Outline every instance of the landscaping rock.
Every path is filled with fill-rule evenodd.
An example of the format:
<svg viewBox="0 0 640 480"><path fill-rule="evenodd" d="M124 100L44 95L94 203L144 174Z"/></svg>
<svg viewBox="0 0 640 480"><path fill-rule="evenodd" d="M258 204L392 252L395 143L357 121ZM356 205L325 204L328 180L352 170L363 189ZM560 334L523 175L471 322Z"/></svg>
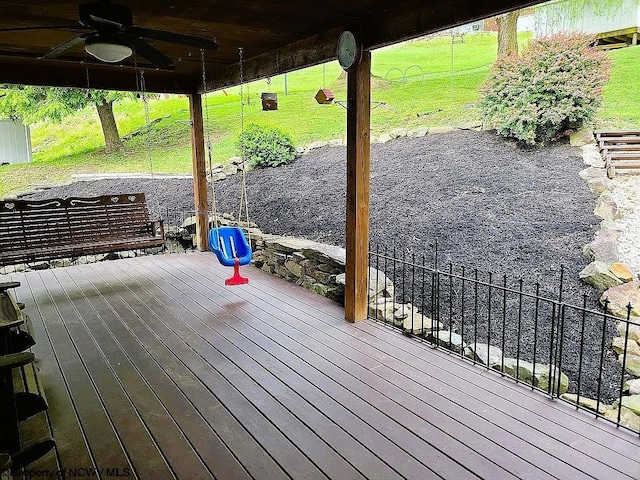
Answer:
<svg viewBox="0 0 640 480"><path fill-rule="evenodd" d="M391 135L389 134L382 134L376 139L376 143L383 144L387 143L393 139Z"/></svg>
<svg viewBox="0 0 640 480"><path fill-rule="evenodd" d="M594 214L599 217L605 220L612 220L616 219L620 217L617 204L610 192L603 192L600 196L596 202L596 206L594 210Z"/></svg>
<svg viewBox="0 0 640 480"><path fill-rule="evenodd" d="M438 126L436 127L430 127L428 133L429 135L436 134L441 134L448 133L452 132L456 130L454 127L450 126Z"/></svg>
<svg viewBox="0 0 640 480"><path fill-rule="evenodd" d="M236 174L238 170L238 166L235 164L230 163L224 167L223 168L223 173L227 175L227 176Z"/></svg>
<svg viewBox="0 0 640 480"><path fill-rule="evenodd" d="M584 164L600 168L604 167L604 161L598 150L597 146L592 143L581 147Z"/></svg>
<svg viewBox="0 0 640 480"><path fill-rule="evenodd" d="M583 249L583 254L589 261L599 261L608 264L618 261L619 257L617 242L611 238L601 235L596 237L593 241L586 245Z"/></svg>
<svg viewBox="0 0 640 480"><path fill-rule="evenodd" d="M419 138L423 137L428 133L429 129L425 127L414 129L408 131L407 136L413 138Z"/></svg>
<svg viewBox="0 0 640 480"><path fill-rule="evenodd" d="M588 284L592 285L600 290L606 290L611 287L620 285L624 282L611 272L608 264L600 261L594 261L588 265L579 273L579 277Z"/></svg>
<svg viewBox="0 0 640 480"><path fill-rule="evenodd" d="M314 242L309 245L301 249L302 254L309 258L315 259L321 263L324 263L339 267L340 267L343 272L346 259L346 252L345 248Z"/></svg>
<svg viewBox="0 0 640 480"><path fill-rule="evenodd" d="M612 240L617 241L621 233L621 229L617 223L613 220L602 220L600 223L600 229L596 232L595 236L605 235L612 239Z"/></svg>
<svg viewBox="0 0 640 480"><path fill-rule="evenodd" d="M602 177L607 178L606 172L604 169L600 168L589 167L580 171L578 174L582 179L588 181L591 179L602 178Z"/></svg>
<svg viewBox="0 0 640 480"><path fill-rule="evenodd" d="M625 382L623 389L632 395L640 395L640 378L632 380Z"/></svg>
<svg viewBox="0 0 640 480"><path fill-rule="evenodd" d="M457 353L461 353L464 349L465 345L462 338L459 334L451 332L451 333L447 330L440 330L436 332L432 332L428 333L426 338L431 341L432 341L438 345L453 351Z"/></svg>
<svg viewBox="0 0 640 480"><path fill-rule="evenodd" d="M386 297L382 297L374 301L369 304L369 315L376 319L386 321L390 324L393 320L395 306L394 302L390 299Z"/></svg>
<svg viewBox="0 0 640 480"><path fill-rule="evenodd" d="M610 266L610 270L612 274L613 274L623 282L626 283L633 281L633 274L629 268L623 263L619 262L615 262Z"/></svg>
<svg viewBox="0 0 640 480"><path fill-rule="evenodd" d="M290 272L297 277L301 277L303 272L303 270L299 263L298 263L291 259L290 259L285 262L285 266L289 272Z"/></svg>
<svg viewBox="0 0 640 480"><path fill-rule="evenodd" d="M273 237L265 241L266 247L274 251L289 254L301 250L306 247L312 247L316 242L304 239L292 237Z"/></svg>
<svg viewBox="0 0 640 480"><path fill-rule="evenodd" d="M596 194L600 194L606 191L610 191L613 187L613 181L604 175L603 177L598 178L594 178L587 181L588 186L591 191Z"/></svg>
<svg viewBox="0 0 640 480"><path fill-rule="evenodd" d="M507 374L528 383L532 383L533 375L533 371L534 365L530 362L514 359L516 358L504 357L504 367L503 371ZM502 364L498 364L496 369L500 369L501 365Z"/></svg>
<svg viewBox="0 0 640 480"><path fill-rule="evenodd" d="M370 267L369 272L369 298L374 299L378 297L393 297L394 289L393 283L387 278L385 274ZM336 283L343 285L345 285L345 281L346 275L343 273L336 276Z"/></svg>
<svg viewBox="0 0 640 480"><path fill-rule="evenodd" d="M600 299L600 302L603 306L608 298L608 312L615 316L622 318L627 318L627 305L631 303L632 307L631 315L636 317L640 315L640 291L636 282L630 282L618 286L612 287L604 292Z"/></svg>
<svg viewBox="0 0 640 480"><path fill-rule="evenodd" d="M500 368L503 354L502 350L500 348L484 343L475 343L467 346L465 349L465 356L481 363L491 368L497 367Z"/></svg>
<svg viewBox="0 0 640 480"><path fill-rule="evenodd" d="M403 320L402 326L405 333L411 333L416 335L420 335L426 332L433 330L437 330L441 328L441 324L434 325L432 319L419 313L414 313L414 316L409 316Z"/></svg>
<svg viewBox="0 0 640 480"><path fill-rule="evenodd" d="M640 357L640 345L636 341L632 339L627 339L626 342L624 337L615 337L612 342L612 347L616 354L622 354L625 350L625 346L628 355L634 355Z"/></svg>
<svg viewBox="0 0 640 480"><path fill-rule="evenodd" d="M396 304L396 309L394 313L394 320L403 320L409 318L414 315L418 313L418 309L410 303L406 304Z"/></svg>
<svg viewBox="0 0 640 480"><path fill-rule="evenodd" d="M389 132L389 135L394 139L405 137L409 134L408 133L407 129L403 128L395 128Z"/></svg>
<svg viewBox="0 0 640 480"><path fill-rule="evenodd" d="M600 194L606 191L611 190L613 186L613 182L607 177L606 170L600 167L590 167L579 172L579 176L585 180L593 193Z"/></svg>
<svg viewBox="0 0 640 480"><path fill-rule="evenodd" d="M227 177L227 175L226 174L222 172L217 172L219 173L213 173L211 176L211 181L214 182L226 179Z"/></svg>
<svg viewBox="0 0 640 480"><path fill-rule="evenodd" d="M594 137L593 130L591 126L585 126L574 132L570 133L570 145L580 147L594 143Z"/></svg>
<svg viewBox="0 0 640 480"><path fill-rule="evenodd" d="M619 355L618 362L621 364L625 361L625 368L626 372L636 377L640 377L640 356L632 355L627 355L624 360L623 355Z"/></svg>
<svg viewBox="0 0 640 480"><path fill-rule="evenodd" d="M576 394L563 393L560 397L572 403L577 404L590 410L602 414L604 414L612 408L611 406L605 404L594 399L582 396L578 399Z"/></svg>
<svg viewBox="0 0 640 480"><path fill-rule="evenodd" d="M317 283L314 283L308 287L308 290L325 297L328 295L329 291L329 287L325 285Z"/></svg>
<svg viewBox="0 0 640 480"><path fill-rule="evenodd" d="M328 142L326 141L315 141L317 142L313 142L307 146L307 150L311 150L321 148L328 146Z"/></svg>
<svg viewBox="0 0 640 480"><path fill-rule="evenodd" d="M628 428L632 429L636 431L640 431L640 416L636 415L633 411L625 407L621 407L620 414L620 424ZM612 421L617 422L618 416L618 409L616 408L607 411L604 416L608 419Z"/></svg>
<svg viewBox="0 0 640 480"><path fill-rule="evenodd" d="M633 395L629 396L622 396L622 405L630 410L637 415L640 415L640 395Z"/></svg>
<svg viewBox="0 0 640 480"><path fill-rule="evenodd" d="M32 262L34 263L29 263L28 265L31 270L45 270L50 268L50 264L47 262Z"/></svg>
<svg viewBox="0 0 640 480"><path fill-rule="evenodd" d="M67 267L72 265L73 264L71 260L69 259L60 259L58 260L52 260L50 265L52 269L53 268Z"/></svg>
<svg viewBox="0 0 640 480"><path fill-rule="evenodd" d="M628 338L636 341L640 343L640 318L631 318L627 328L627 322L619 322L616 327L617 330L620 336L625 337L628 331Z"/></svg>
<svg viewBox="0 0 640 480"><path fill-rule="evenodd" d="M534 385L546 391L550 390L548 385L552 385L550 389L552 393L558 393L558 373L559 375L560 384L559 393L562 394L568 391L569 381L568 376L555 367L547 364L535 364L535 374Z"/></svg>

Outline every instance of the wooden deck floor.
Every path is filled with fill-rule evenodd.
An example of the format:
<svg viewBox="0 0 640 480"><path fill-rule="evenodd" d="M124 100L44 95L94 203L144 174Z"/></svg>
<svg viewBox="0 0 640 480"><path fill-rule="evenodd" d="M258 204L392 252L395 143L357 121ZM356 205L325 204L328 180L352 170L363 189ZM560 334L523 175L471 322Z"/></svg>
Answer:
<svg viewBox="0 0 640 480"><path fill-rule="evenodd" d="M89 468L103 469L101 478L182 479L208 478L233 479L399 478L502 479L591 478L608 479L640 479L640 442L637 437L546 397L410 339L385 326L367 321L352 326L343 320L343 310L334 303L251 268L245 269L252 282L244 287L225 287L223 280L228 275L208 253L146 257L9 276L23 283L16 293L33 320L38 342L35 350L51 408L51 416L61 460L69 479Z"/></svg>

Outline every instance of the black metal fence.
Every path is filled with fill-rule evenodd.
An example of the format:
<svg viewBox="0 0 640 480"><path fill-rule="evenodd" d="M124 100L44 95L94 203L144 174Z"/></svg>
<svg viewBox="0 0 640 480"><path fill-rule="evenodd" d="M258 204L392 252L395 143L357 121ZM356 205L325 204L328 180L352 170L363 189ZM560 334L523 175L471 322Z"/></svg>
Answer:
<svg viewBox="0 0 640 480"><path fill-rule="evenodd" d="M556 285L527 284L523 281L450 264L438 269L436 250L435 259L430 266L424 256L375 247L369 249L370 283L373 293L369 299L369 317L401 329L407 334L473 362L486 366L555 398L561 398L630 430L636 430L625 418L623 404L626 393L625 383L633 377L626 373L629 346L638 324L631 316L632 306L626 305L623 319L606 313L607 308L587 307L593 300L583 295L581 305L573 305L563 298L564 269L562 268ZM612 347L613 337L623 337L623 341L618 340L617 353Z"/></svg>

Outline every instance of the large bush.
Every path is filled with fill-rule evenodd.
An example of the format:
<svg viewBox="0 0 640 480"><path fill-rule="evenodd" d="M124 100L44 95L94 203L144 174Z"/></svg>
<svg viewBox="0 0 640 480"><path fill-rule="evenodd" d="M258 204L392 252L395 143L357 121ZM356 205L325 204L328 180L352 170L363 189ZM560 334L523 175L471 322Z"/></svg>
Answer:
<svg viewBox="0 0 640 480"><path fill-rule="evenodd" d="M240 136L238 144L241 151L244 147L244 156L251 167L265 167L269 166L274 167L291 162L295 157L295 147L291 138L289 135L274 127L250 124Z"/></svg>
<svg viewBox="0 0 640 480"><path fill-rule="evenodd" d="M490 76L480 89L484 97L479 104L486 121L502 135L515 138L529 144L551 140L569 129L579 128L582 124L592 120L601 102L602 88L608 79L610 64L605 52L592 49L593 37L581 34L559 34L532 41L520 58L516 55L501 57L495 62Z"/></svg>

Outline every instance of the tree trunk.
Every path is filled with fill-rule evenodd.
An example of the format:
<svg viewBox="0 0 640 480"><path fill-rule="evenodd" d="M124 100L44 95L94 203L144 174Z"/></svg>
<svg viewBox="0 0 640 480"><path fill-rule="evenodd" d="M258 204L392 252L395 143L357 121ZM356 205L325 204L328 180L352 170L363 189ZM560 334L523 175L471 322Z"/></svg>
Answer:
<svg viewBox="0 0 640 480"><path fill-rule="evenodd" d="M101 124L106 147L106 152L111 153L124 150L124 146L120 138L113 111L113 101L108 102L104 101L101 103L96 105Z"/></svg>
<svg viewBox="0 0 640 480"><path fill-rule="evenodd" d="M498 28L498 56L507 55L518 54L517 22L520 13L519 11L515 11L496 17Z"/></svg>

